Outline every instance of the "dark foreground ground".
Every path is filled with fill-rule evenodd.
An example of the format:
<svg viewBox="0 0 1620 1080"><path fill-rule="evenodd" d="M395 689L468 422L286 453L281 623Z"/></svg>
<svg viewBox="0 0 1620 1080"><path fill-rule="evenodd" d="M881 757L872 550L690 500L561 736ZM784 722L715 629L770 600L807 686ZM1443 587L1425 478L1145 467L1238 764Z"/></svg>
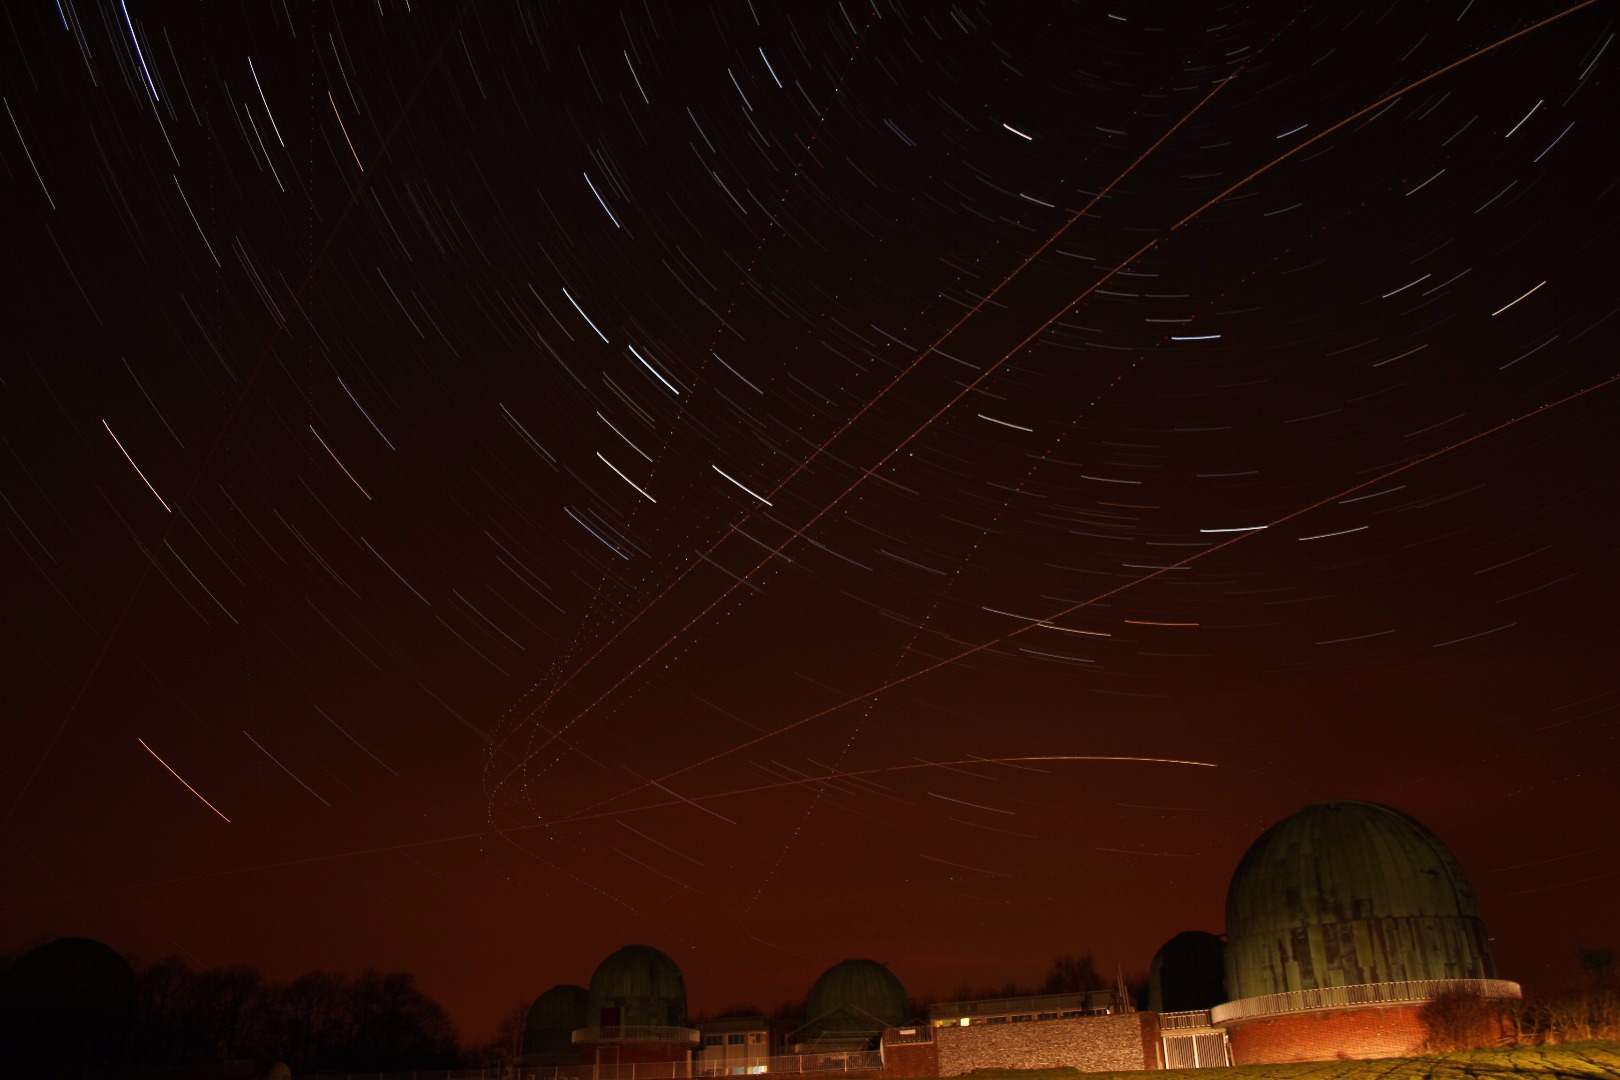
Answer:
<svg viewBox="0 0 1620 1080"><path fill-rule="evenodd" d="M1225 1070L1176 1070L1087 1074L1087 1080L1307 1080L1509 1080L1620 1080L1620 1041L1589 1041L1553 1046L1499 1048L1443 1053L1411 1058L1233 1067ZM1078 1074L1069 1069L1044 1070L984 1070L971 1074L973 1080L1073 1080Z"/></svg>

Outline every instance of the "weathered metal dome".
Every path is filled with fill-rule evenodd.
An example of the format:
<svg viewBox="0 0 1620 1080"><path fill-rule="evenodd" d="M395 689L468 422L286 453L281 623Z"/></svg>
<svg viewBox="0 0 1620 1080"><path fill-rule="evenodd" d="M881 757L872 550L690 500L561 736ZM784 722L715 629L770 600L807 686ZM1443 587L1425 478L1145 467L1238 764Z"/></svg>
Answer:
<svg viewBox="0 0 1620 1080"><path fill-rule="evenodd" d="M523 1037L520 1063L528 1065L554 1065L571 1063L576 1056L571 1041L572 1031L586 1026L587 990L576 985L562 984L551 988L536 998L528 1010Z"/></svg>
<svg viewBox="0 0 1620 1080"><path fill-rule="evenodd" d="M1405 813L1371 802L1339 801L1310 805L1269 828L1246 852L1233 875L1227 898L1226 990L1233 999L1321 987L1416 980L1496 977L1495 965L1473 891L1455 857L1431 831Z"/></svg>
<svg viewBox="0 0 1620 1080"><path fill-rule="evenodd" d="M1225 991L1223 943L1218 936L1202 931L1182 931L1163 944L1152 959L1149 972L1148 1009L1155 1012L1170 1012L1208 1009L1229 999Z"/></svg>
<svg viewBox="0 0 1620 1080"><path fill-rule="evenodd" d="M903 1023L907 1016L909 1006L906 992L900 981L884 964L868 959L847 959L831 967L818 978L809 992L806 1005L807 1022L803 1031L807 1040L840 1033L871 1033Z"/></svg>
<svg viewBox="0 0 1620 1080"><path fill-rule="evenodd" d="M587 993L585 1026L600 1028L629 1027L685 1027L687 1020L686 992L681 971L671 958L656 948L643 945L629 945L618 950L603 960L594 973Z"/></svg>

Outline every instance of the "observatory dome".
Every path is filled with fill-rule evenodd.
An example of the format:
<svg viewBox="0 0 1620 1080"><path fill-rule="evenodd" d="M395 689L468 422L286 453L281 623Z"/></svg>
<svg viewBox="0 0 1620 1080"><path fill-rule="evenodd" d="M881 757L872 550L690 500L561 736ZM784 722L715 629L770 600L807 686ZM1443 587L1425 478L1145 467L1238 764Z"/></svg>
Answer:
<svg viewBox="0 0 1620 1080"><path fill-rule="evenodd" d="M905 1022L909 1007L906 992L900 981L884 964L868 959L847 959L826 970L816 981L809 992L806 1005L807 1024L803 1030L809 1039L842 1033L871 1033Z"/></svg>
<svg viewBox="0 0 1620 1080"><path fill-rule="evenodd" d="M1149 1010L1155 1012L1171 1012L1208 1009L1227 1000L1224 979L1224 946L1218 936L1202 931L1182 931L1162 945L1151 961L1149 973Z"/></svg>
<svg viewBox="0 0 1620 1080"><path fill-rule="evenodd" d="M574 1056L571 1040L572 1031L586 1026L586 1007L587 991L578 985L562 984L551 988L536 998L527 1013L521 1053L522 1064L531 1065L551 1065L572 1063Z"/></svg>
<svg viewBox="0 0 1620 1080"><path fill-rule="evenodd" d="M117 1065L127 1055L135 1010L136 982L129 964L114 950L93 938L60 938L27 951L0 979L0 1044L11 1067L40 1065L48 1061L53 1068Z"/></svg>
<svg viewBox="0 0 1620 1080"><path fill-rule="evenodd" d="M1430 830L1403 812L1370 802L1338 801L1310 805L1272 826L1251 845L1234 872L1227 898L1226 992L1234 999L1329 986L1440 979L1495 978L1495 966L1474 893L1455 857Z"/></svg>
<svg viewBox="0 0 1620 1080"><path fill-rule="evenodd" d="M594 973L587 993L585 1026L601 1028L634 1027L685 1027L687 1020L686 993L682 973L674 961L658 949L643 945L629 945L618 950L603 960Z"/></svg>

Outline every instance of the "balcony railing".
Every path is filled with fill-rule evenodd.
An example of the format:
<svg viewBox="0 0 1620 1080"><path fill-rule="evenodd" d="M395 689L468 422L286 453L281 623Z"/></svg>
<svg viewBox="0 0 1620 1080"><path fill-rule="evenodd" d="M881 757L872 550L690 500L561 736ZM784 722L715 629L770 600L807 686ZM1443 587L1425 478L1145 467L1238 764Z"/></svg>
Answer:
<svg viewBox="0 0 1620 1080"><path fill-rule="evenodd" d="M1439 980L1414 980L1319 988L1245 998L1221 1004L1210 1010L1210 1022L1218 1024L1260 1016L1314 1009L1337 1008L1429 1000L1448 990L1470 991L1488 998L1517 998L1523 996L1519 983L1504 980L1484 979L1443 979Z"/></svg>
<svg viewBox="0 0 1620 1080"><path fill-rule="evenodd" d="M898 1028L890 1028L885 1031L882 1038L883 1046L928 1043L933 1041L933 1029L927 1025L917 1025Z"/></svg>
<svg viewBox="0 0 1620 1080"><path fill-rule="evenodd" d="M1211 1010L1191 1010L1160 1013L1159 1026L1161 1031L1212 1027Z"/></svg>
<svg viewBox="0 0 1620 1080"><path fill-rule="evenodd" d="M1090 992L937 1003L929 1007L929 1019L933 1026L951 1025L963 1018L973 1019L1028 1014L1032 1017L1045 1014L1062 1016L1093 1015L1117 1011L1114 991L1100 990Z"/></svg>
<svg viewBox="0 0 1620 1080"><path fill-rule="evenodd" d="M695 1028L667 1026L623 1025L619 1026L591 1027L574 1030L571 1035L571 1043L576 1044L639 1042L663 1042L696 1045L701 1041L701 1033Z"/></svg>

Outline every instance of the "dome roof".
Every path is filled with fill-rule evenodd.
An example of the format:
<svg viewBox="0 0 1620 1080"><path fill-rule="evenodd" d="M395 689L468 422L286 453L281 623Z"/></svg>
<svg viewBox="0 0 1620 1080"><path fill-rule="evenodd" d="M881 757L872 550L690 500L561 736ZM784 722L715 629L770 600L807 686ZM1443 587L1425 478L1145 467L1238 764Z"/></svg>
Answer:
<svg viewBox="0 0 1620 1080"><path fill-rule="evenodd" d="M658 949L643 945L629 945L618 950L603 960L594 973L587 994L585 1027L652 1026L684 1027L686 1023L686 993L682 973L674 961Z"/></svg>
<svg viewBox="0 0 1620 1080"><path fill-rule="evenodd" d="M28 951L0 979L0 1043L6 1047L6 1061L13 1065L41 1062L79 1067L117 1064L126 1055L135 1010L136 984L132 970L123 957L102 942L86 938L60 938Z"/></svg>
<svg viewBox="0 0 1620 1080"><path fill-rule="evenodd" d="M583 1021L587 992L584 988L571 984L561 984L551 988L536 998L528 1010L525 1027L525 1031L551 1031L556 1030L571 1031L583 1025Z"/></svg>
<svg viewBox="0 0 1620 1080"><path fill-rule="evenodd" d="M1153 958L1149 969L1148 1007L1151 1012L1167 1012L1208 1009L1227 1000L1224 978L1224 945L1218 936L1202 931L1182 931L1163 944Z"/></svg>
<svg viewBox="0 0 1620 1080"><path fill-rule="evenodd" d="M551 988L536 998L528 1010L522 1042L521 1063L528 1065L545 1065L571 1063L574 1056L571 1040L572 1031L586 1026L587 990L576 985L562 984Z"/></svg>
<svg viewBox="0 0 1620 1080"><path fill-rule="evenodd" d="M884 964L868 959L847 959L826 970L816 981L809 992L806 1007L807 1023L803 1031L809 1039L842 1032L873 1032L902 1023L906 1018L909 1007L906 991L900 981Z"/></svg>
<svg viewBox="0 0 1620 1080"><path fill-rule="evenodd" d="M1495 968L1474 893L1455 857L1431 831L1405 813L1371 802L1339 801L1310 805L1272 826L1251 845L1234 872L1227 898L1226 989L1233 999L1310 988L1408 980L1495 977Z"/></svg>

